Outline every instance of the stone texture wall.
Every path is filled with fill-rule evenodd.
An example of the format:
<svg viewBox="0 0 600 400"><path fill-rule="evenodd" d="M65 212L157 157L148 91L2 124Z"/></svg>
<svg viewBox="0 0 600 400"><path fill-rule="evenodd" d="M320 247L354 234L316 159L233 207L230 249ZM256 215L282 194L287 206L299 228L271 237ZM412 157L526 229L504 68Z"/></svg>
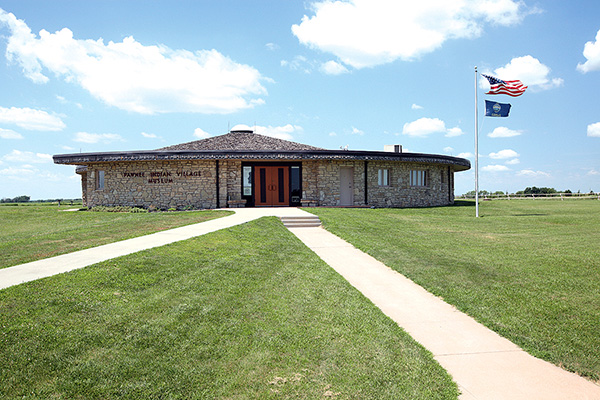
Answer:
<svg viewBox="0 0 600 400"><path fill-rule="evenodd" d="M347 161L324 160L320 161L304 161L302 173L303 187L303 200L314 200L320 206L340 206L340 168L347 167L353 168L354 182L353 205L358 206L365 205L364 200L364 162L360 161Z"/></svg>
<svg viewBox="0 0 600 400"><path fill-rule="evenodd" d="M82 203L83 207L87 207L87 171L83 171L81 172L76 172L81 175L82 197Z"/></svg>
<svg viewBox="0 0 600 400"><path fill-rule="evenodd" d="M368 189L369 205L379 207L420 207L448 205L454 203L453 182L454 170L446 165L407 163L381 162L369 162L368 169ZM427 171L427 186L410 186L410 174L411 170L422 170ZM378 186L378 173L379 169L387 169L389 176L389 186Z"/></svg>
<svg viewBox="0 0 600 400"><path fill-rule="evenodd" d="M216 174L215 161L190 160L185 161L122 162L118 163L101 163L88 165L87 178L87 206L92 207L100 205L109 206L116 205L150 207L160 209L193 207L194 208L216 208ZM100 190L96 189L96 177L99 170L105 171L104 188ZM227 198L227 186L221 195ZM226 202L221 202L220 207L226 206Z"/></svg>
<svg viewBox="0 0 600 400"><path fill-rule="evenodd" d="M364 161L304 161L303 166L303 200L312 200L320 206L340 206L340 168L345 167L352 167L354 171L354 181L353 206L394 207L418 207L448 205L454 203L454 172L452 168L446 165L407 163L376 161L368 161L367 188L368 201L365 203ZM427 170L428 180L426 187L410 186L410 170ZM378 169L387 169L389 176L389 186L378 186Z"/></svg>
<svg viewBox="0 0 600 400"><path fill-rule="evenodd" d="M219 160L219 200L217 205L217 177L216 160L177 161L117 162L90 164L82 175L82 195L86 206L91 207L101 205L108 206L117 205L151 207L158 209L181 208L206 208L227 207L229 200L241 201L241 160ZM302 199L320 206L340 206L340 170L344 167L353 167L353 206L394 207L418 207L448 205L454 203L454 169L447 165L368 161L367 190L369 200L365 203L365 161L308 160L302 162ZM410 186L410 170L426 170L428 175L427 185L423 187ZM378 186L378 169L387 169L389 173L389 186ZM99 170L105 171L105 188L100 190L96 189L96 177Z"/></svg>

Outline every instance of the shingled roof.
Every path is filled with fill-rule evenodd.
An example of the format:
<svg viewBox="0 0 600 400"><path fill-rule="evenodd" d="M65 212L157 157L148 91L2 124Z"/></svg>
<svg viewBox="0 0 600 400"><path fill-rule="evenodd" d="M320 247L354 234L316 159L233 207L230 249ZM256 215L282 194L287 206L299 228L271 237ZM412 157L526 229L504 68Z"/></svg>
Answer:
<svg viewBox="0 0 600 400"><path fill-rule="evenodd" d="M232 131L226 134L205 139L170 146L158 149L158 151L187 150L197 151L210 150L226 151L235 150L258 151L281 151L316 150L325 150L320 148L312 146L253 133L253 131L241 130L237 131Z"/></svg>

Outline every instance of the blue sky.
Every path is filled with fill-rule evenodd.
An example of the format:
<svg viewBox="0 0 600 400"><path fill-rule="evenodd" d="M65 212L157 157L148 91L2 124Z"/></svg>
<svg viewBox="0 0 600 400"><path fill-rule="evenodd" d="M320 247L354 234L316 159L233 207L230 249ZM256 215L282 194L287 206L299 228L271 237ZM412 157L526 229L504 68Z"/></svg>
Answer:
<svg viewBox="0 0 600 400"><path fill-rule="evenodd" d="M474 161L475 68L505 80L520 79L528 88L524 95L514 98L505 95L485 96L487 82L478 78L480 189L515 192L529 186L547 186L561 190L600 191L600 108L596 97L600 90L600 3L596 1L426 0L415 2L388 0L320 1L241 0L205 1L68 1L0 0L0 198L28 195L35 199L80 197L80 181L72 166L53 165L52 154L153 149L222 134L235 127L246 126L264 134L335 150L345 145L354 150L382 150L385 144L402 144L405 151L461 156ZM513 104L509 118L483 118L484 99ZM456 174L456 195L474 189L474 171Z"/></svg>

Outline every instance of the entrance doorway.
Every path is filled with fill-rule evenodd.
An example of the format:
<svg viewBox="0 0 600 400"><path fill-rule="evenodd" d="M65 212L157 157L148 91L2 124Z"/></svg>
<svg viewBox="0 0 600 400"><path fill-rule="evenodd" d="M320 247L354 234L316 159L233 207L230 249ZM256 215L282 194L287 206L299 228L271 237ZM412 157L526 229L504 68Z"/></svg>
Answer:
<svg viewBox="0 0 600 400"><path fill-rule="evenodd" d="M354 191L354 167L340 167L340 206L352 206L354 203L353 199Z"/></svg>
<svg viewBox="0 0 600 400"><path fill-rule="evenodd" d="M289 166L258 166L255 169L256 185L255 206L289 206Z"/></svg>

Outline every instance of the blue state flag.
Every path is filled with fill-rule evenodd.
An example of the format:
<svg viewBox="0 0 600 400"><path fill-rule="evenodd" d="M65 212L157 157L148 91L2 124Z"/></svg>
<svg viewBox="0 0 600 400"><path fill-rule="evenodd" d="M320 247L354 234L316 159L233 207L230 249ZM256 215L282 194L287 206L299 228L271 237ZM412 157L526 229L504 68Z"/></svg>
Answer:
<svg viewBox="0 0 600 400"><path fill-rule="evenodd" d="M486 106L486 111L485 116L496 117L508 117L511 108L511 104L505 103L500 103L492 101L485 100Z"/></svg>

